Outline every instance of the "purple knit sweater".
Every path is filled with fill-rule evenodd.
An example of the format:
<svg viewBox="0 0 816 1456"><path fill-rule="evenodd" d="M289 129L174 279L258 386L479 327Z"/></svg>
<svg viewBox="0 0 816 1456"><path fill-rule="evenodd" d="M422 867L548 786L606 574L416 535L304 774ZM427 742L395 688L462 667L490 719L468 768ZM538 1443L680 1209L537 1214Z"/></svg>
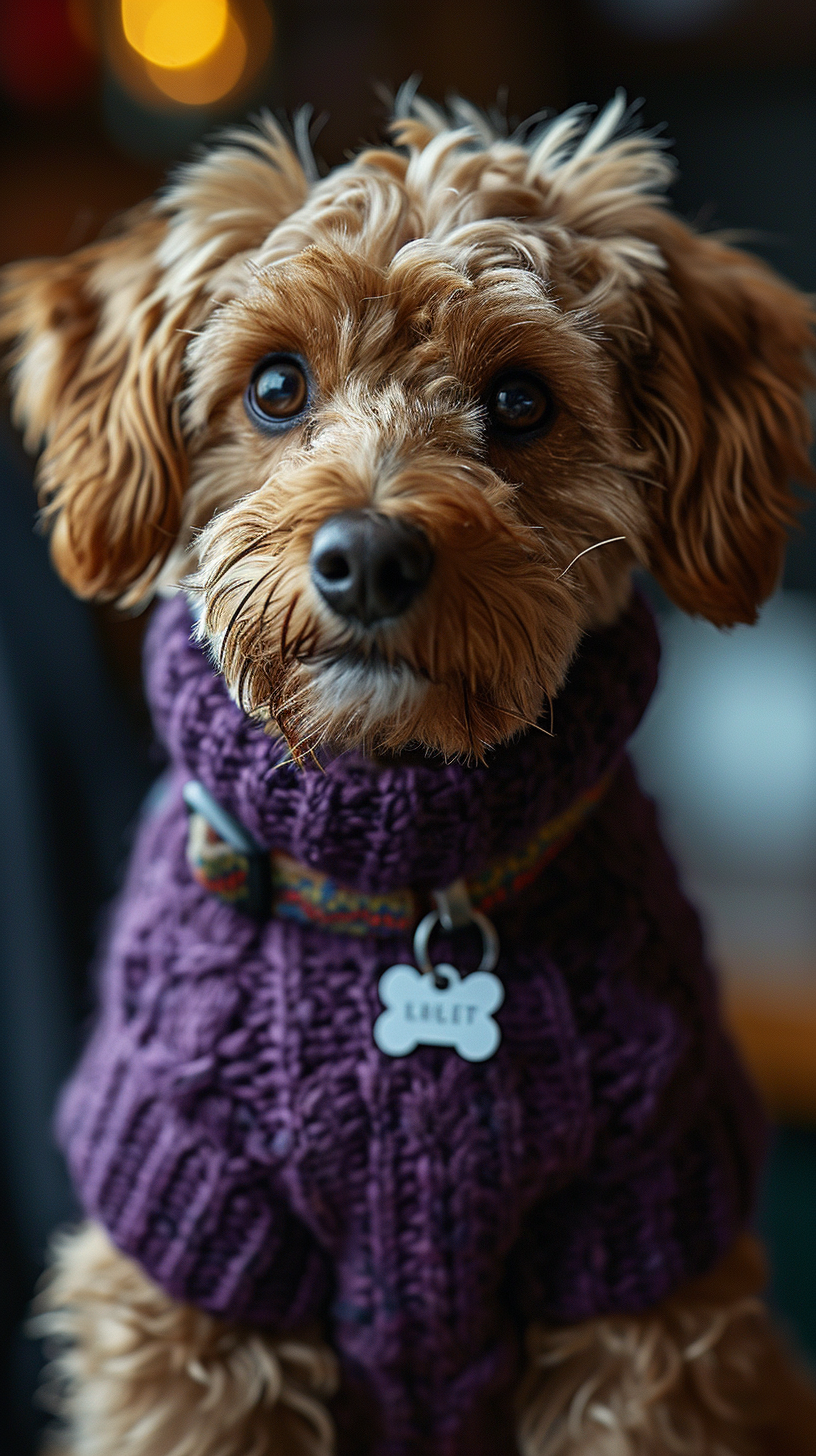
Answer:
<svg viewBox="0 0 816 1456"><path fill-rule="evenodd" d="M756 1104L724 1033L697 926L623 752L654 687L658 650L652 619L639 599L615 627L588 636L555 705L555 737L532 733L494 751L487 766L430 763L382 769L351 753L305 770L283 763L283 749L241 713L191 637L187 605L179 598L157 610L147 644L147 682L155 724L170 756L173 777L163 803L143 825L102 965L100 1017L61 1106L60 1133L84 1206L171 1296L281 1331L321 1319L341 1356L344 1380L336 1408L341 1451L392 1456L461 1456L509 1449L510 1400L526 1321L572 1322L604 1311L644 1309L717 1260L749 1215L763 1134ZM187 865L182 783L196 777L260 841L362 890L442 886L518 846L617 763L620 767L602 804L528 891L499 916L502 1044L491 1060L469 1064L451 1049L422 1047L403 1059L388 1059L373 1043L380 975L389 964L413 959L403 938L358 939L273 918L261 927L195 884ZM470 971L479 949L440 937L437 956Z"/></svg>

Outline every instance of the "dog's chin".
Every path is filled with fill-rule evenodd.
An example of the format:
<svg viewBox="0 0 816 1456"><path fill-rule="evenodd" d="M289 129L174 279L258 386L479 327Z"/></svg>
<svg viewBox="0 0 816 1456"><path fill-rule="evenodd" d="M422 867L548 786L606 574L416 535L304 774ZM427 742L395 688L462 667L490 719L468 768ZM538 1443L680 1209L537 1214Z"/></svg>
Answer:
<svg viewBox="0 0 816 1456"><path fill-rule="evenodd" d="M358 751L381 763L461 759L472 762L484 761L492 748L534 726L543 703L537 698L524 703L524 711L494 702L488 688L482 693L468 689L461 678L449 683L430 680L402 659L389 661L375 652L363 654L352 651L336 657L301 665L297 680L288 677L279 702L269 701L268 714L298 757L316 752Z"/></svg>
<svg viewBox="0 0 816 1456"><path fill-rule="evenodd" d="M432 686L404 661L388 662L376 656L362 657L350 652L310 670L310 716L322 726L325 743L348 749L355 748L377 754L386 750L397 751L410 744L425 748L418 731Z"/></svg>

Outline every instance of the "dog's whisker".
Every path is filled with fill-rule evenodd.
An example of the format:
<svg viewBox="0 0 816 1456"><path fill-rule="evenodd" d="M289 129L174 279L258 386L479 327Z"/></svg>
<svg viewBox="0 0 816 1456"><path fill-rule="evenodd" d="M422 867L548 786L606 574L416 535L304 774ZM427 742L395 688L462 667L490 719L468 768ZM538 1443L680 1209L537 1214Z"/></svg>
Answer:
<svg viewBox="0 0 816 1456"><path fill-rule="evenodd" d="M276 710L276 712L287 712L295 707L299 699L307 696L313 686L312 682L308 681L303 683L288 696L285 700Z"/></svg>
<svg viewBox="0 0 816 1456"><path fill-rule="evenodd" d="M560 581L571 569L575 565L577 561L590 552L595 550L605 545L627 540L625 535L621 535L614 537L605 539L587 547L576 555L565 569L560 574L556 579Z"/></svg>
<svg viewBox="0 0 816 1456"><path fill-rule="evenodd" d="M251 672L253 665L250 658L246 657L242 663L239 672L236 684L235 692L239 703L240 703L245 712L249 710L249 706L245 700L244 690L247 678Z"/></svg>
<svg viewBox="0 0 816 1456"><path fill-rule="evenodd" d="M321 736L314 737L315 732L318 728L318 720L314 720L298 723L298 729L301 735L296 744L287 739L295 761L299 766L303 767L303 755L313 756L314 750L320 745L323 740Z"/></svg>
<svg viewBox="0 0 816 1456"><path fill-rule="evenodd" d="M274 581L272 586L265 600L257 625L257 629L259 634L263 629L267 613L279 584L278 581Z"/></svg>
<svg viewBox="0 0 816 1456"><path fill-rule="evenodd" d="M292 617L300 600L300 592L296 592L291 600L282 625L279 649L279 655L281 664L286 665L287 661L288 632L291 625Z"/></svg>
<svg viewBox="0 0 816 1456"><path fill-rule="evenodd" d="M473 698L481 706L489 709L493 712L498 712L506 714L527 726L547 736L554 736L551 732L535 721L512 709L505 704L478 697Z"/></svg>
<svg viewBox="0 0 816 1456"><path fill-rule="evenodd" d="M298 742L294 742L292 733L283 715L283 711L279 710L275 716L279 727L285 739L294 763L299 767L303 766L301 752L308 737L308 730L305 737L301 737Z"/></svg>
<svg viewBox="0 0 816 1456"><path fill-rule="evenodd" d="M252 596L266 583L273 568L271 568L251 584L248 590L235 609L223 634L221 650L223 656L235 625Z"/></svg>
<svg viewBox="0 0 816 1456"><path fill-rule="evenodd" d="M293 644L289 655L291 660L295 662L303 661L301 655L303 652L307 641L315 639L317 632L315 624L307 620L304 624Z"/></svg>
<svg viewBox="0 0 816 1456"><path fill-rule="evenodd" d="M206 614L207 620L211 620L219 612L221 608L229 603L235 593L250 585L246 578L239 581L224 580L212 594L206 605ZM263 574L263 580L267 578L268 572ZM226 636L226 630L223 635Z"/></svg>
<svg viewBox="0 0 816 1456"><path fill-rule="evenodd" d="M220 563L210 585L215 586L241 561L258 549L277 533L275 529L271 528L262 533L224 562Z"/></svg>

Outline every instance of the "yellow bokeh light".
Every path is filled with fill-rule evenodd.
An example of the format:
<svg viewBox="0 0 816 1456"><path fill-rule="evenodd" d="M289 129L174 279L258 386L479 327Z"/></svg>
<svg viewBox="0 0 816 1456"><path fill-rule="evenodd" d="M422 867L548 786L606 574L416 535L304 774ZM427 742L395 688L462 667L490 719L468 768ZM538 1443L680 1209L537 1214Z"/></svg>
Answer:
<svg viewBox="0 0 816 1456"><path fill-rule="evenodd" d="M198 64L183 68L164 68L148 62L146 69L150 78L156 87L170 98L185 105L198 106L210 105L228 94L239 81L244 72L247 59L247 43L242 30L230 11L222 43Z"/></svg>
<svg viewBox="0 0 816 1456"><path fill-rule="evenodd" d="M152 66L164 71L183 70L198 66L221 47L226 38L230 17L227 0L121 0L121 12L124 35L130 46Z"/></svg>
<svg viewBox="0 0 816 1456"><path fill-rule="evenodd" d="M117 0L106 13L105 43L107 56L120 85L141 104L159 112L178 107L218 107L248 93L269 61L275 29L267 0ZM92 4L95 0L69 0L69 3Z"/></svg>

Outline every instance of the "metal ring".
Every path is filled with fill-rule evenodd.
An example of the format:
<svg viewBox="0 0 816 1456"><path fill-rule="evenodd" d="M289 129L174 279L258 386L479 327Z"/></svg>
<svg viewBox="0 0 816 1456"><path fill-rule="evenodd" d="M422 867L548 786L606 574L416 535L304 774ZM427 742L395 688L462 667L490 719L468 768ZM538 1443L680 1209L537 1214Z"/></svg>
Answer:
<svg viewBox="0 0 816 1456"><path fill-rule="evenodd" d="M479 928L482 939L482 956L478 967L478 971L492 971L497 964L500 948L498 935L491 921L478 910L472 909L470 913L470 922ZM429 944L432 933L441 922L441 915L436 911L430 911L419 923L415 932L413 946L415 960L419 969L425 973L434 973L435 968L429 957Z"/></svg>

